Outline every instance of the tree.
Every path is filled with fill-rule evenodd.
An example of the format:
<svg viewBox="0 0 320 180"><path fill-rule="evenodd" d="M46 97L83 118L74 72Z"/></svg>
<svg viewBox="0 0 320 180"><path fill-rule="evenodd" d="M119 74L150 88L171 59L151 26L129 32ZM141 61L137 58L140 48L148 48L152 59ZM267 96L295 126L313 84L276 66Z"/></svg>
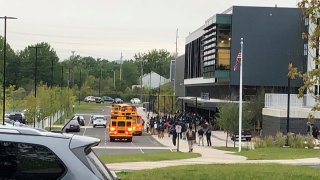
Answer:
<svg viewBox="0 0 320 180"><path fill-rule="evenodd" d="M254 129L258 128L259 129L261 128L262 120L262 110L264 107L264 94L262 93L260 93L256 96L255 96L249 100L247 105L248 113L249 113L251 118L249 122L249 123Z"/></svg>
<svg viewBox="0 0 320 180"><path fill-rule="evenodd" d="M139 53L135 54L134 58L136 62L138 67L140 67L141 61L143 61L143 68L145 73L149 73L149 72L153 71L167 78L169 78L170 74L169 69L170 71L170 61L175 59L173 55L172 55L167 51L163 49L157 50L158 49L154 49L146 53Z"/></svg>
<svg viewBox="0 0 320 180"><path fill-rule="evenodd" d="M231 103L227 103L219 110L219 114L217 116L217 122L220 127L223 128L224 131L227 132L226 143L226 148L227 146L227 142L229 133L230 134L236 134L237 130L238 132L239 124L239 120L238 122L239 116L239 109L238 104ZM245 129L249 127L249 122L251 118L249 111L247 111L247 107L245 106L244 105L243 112L242 125L243 129Z"/></svg>
<svg viewBox="0 0 320 180"><path fill-rule="evenodd" d="M301 8L304 13L304 17L311 22L312 26L315 26L314 30L309 34L309 32L303 32L302 34L302 38L309 41L310 47L314 49L319 49L320 25L318 24L318 20L320 16L320 1L312 0L301 0L298 4L299 8ZM299 95L297 95L301 98L304 96L305 92L309 92L310 94L314 94L314 88L313 90L314 85L319 83L320 77L320 68L311 69L309 70L305 73L300 72L293 64L289 64L288 67L288 78L292 78L291 79L299 77L303 79L303 84L299 89ZM320 109L320 97L316 96L314 96L316 102L312 109L314 111L319 111ZM320 59L316 57L313 57L316 66L320 66ZM310 114L309 116L309 120L314 118L314 116Z"/></svg>

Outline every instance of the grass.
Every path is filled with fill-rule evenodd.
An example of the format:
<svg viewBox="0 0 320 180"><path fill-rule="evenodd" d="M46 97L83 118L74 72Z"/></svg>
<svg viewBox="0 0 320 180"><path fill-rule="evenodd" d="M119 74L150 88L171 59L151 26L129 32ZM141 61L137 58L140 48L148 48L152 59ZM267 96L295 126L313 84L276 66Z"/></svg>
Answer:
<svg viewBox="0 0 320 180"><path fill-rule="evenodd" d="M187 159L199 157L202 156L198 153L193 153L173 152L151 152L153 153L135 154L125 154L105 155L101 155L100 158L103 162L108 164L111 163L134 162L151 161L171 160L183 159Z"/></svg>
<svg viewBox="0 0 320 180"><path fill-rule="evenodd" d="M319 179L320 175L319 169L307 167L285 165L265 164L231 164L227 165L199 165L177 166L147 170L136 171L126 172L120 172L116 174L122 179L130 180L133 179L145 180L153 179L151 180L164 179L179 179L188 180L201 179L199 180L215 179L219 180L226 179L232 179L243 180L255 179L270 180L268 179L277 180L293 179L300 180Z"/></svg>
<svg viewBox="0 0 320 180"><path fill-rule="evenodd" d="M90 102L91 103L81 102L80 106L77 104L76 104L74 109L75 113L98 113L102 112L102 108L108 106L108 104L102 103L103 104L98 103Z"/></svg>
<svg viewBox="0 0 320 180"><path fill-rule="evenodd" d="M318 157L316 158L320 158L320 150L312 149L308 149L288 148L278 148L274 147L270 148L258 148L254 150L242 149L242 152L237 152L238 148L234 149L233 147L225 148L227 147L215 147L216 149L235 152L235 154L247 157L250 160L263 160L292 159L313 158Z"/></svg>

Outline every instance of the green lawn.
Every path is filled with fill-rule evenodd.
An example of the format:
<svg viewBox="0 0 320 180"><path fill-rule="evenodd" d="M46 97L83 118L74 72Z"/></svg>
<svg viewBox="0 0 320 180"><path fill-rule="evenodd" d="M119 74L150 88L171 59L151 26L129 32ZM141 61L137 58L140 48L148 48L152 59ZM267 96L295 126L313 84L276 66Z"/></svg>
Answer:
<svg viewBox="0 0 320 180"><path fill-rule="evenodd" d="M74 112L77 113L100 113L102 112L102 108L110 105L111 104L106 104L104 103L100 104L100 103L98 104L93 102L89 103L83 102L80 103L80 107L77 101L77 104L75 104Z"/></svg>
<svg viewBox="0 0 320 180"><path fill-rule="evenodd" d="M292 180L302 180L319 179L320 175L320 172L318 168L305 167L297 166L285 165L263 164L230 164L226 165L199 165L177 166L147 170L136 171L126 172L120 172L116 174L122 179L128 180L133 179L146 180L150 179L154 180L161 179L163 180L168 179L174 179L193 180L197 179L204 180L214 179L221 180L226 179L231 180L233 179L240 180L244 179L245 180L257 179L262 180L284 180L288 179Z"/></svg>
<svg viewBox="0 0 320 180"><path fill-rule="evenodd" d="M198 153L192 153L176 152L172 152L168 151L170 152L158 152L139 154L121 154L111 155L101 155L100 158L103 162L108 164L111 163L134 162L149 161L174 160L179 159L186 159L199 157L202 156Z"/></svg>
<svg viewBox="0 0 320 180"><path fill-rule="evenodd" d="M248 158L250 160L266 160L287 159L294 159L309 158L316 157L320 158L320 150L310 149L286 148L275 148L277 147L271 148L258 148L254 150L252 150L242 149L242 153L238 153L238 148L234 149L233 147L228 148L222 147L214 147L217 149L236 152L235 154L244 156Z"/></svg>

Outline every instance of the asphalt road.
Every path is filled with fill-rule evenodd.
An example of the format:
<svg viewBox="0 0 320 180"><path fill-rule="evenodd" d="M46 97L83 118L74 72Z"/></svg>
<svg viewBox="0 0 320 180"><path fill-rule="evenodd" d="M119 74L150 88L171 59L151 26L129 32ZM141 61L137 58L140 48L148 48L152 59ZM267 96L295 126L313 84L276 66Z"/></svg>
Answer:
<svg viewBox="0 0 320 180"><path fill-rule="evenodd" d="M100 155L101 154L126 154L141 153L161 151L169 151L169 149L156 141L153 137L145 133L141 136L133 136L132 142L119 141L115 142L110 142L108 131L108 128L100 127L93 128L92 124L90 122L90 118L92 114L85 114L77 113L84 116L85 120L85 126L81 126L80 132L70 132L70 133L84 136L88 136L97 138L101 140L100 144L93 148L96 153ZM101 113L93 113L96 115L104 115L107 119L107 123L109 125L111 108L106 106Z"/></svg>

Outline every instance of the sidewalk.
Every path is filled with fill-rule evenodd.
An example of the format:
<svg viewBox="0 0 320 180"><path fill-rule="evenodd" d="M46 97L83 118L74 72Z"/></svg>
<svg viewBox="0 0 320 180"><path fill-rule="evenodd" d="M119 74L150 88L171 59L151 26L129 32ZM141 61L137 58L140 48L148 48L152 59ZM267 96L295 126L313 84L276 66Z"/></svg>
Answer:
<svg viewBox="0 0 320 180"><path fill-rule="evenodd" d="M182 165L203 164L224 164L247 163L276 163L280 164L301 165L316 166L320 166L320 158L292 159L294 160L247 160L246 157L236 155L231 152L217 150L207 146L198 146L198 144L194 144L193 152L201 154L201 157L189 159L173 160L160 161L152 162L133 162L119 163L107 164L108 168L114 171L123 171L138 170L158 168L165 167ZM221 131L213 131L212 136L212 146L225 146L225 142L226 134ZM170 139L166 133L163 139L158 139L157 134L152 137L160 143L174 151L177 149L172 143L172 135ZM179 151L184 152L188 152L188 144L186 140L180 139L179 146ZM137 112L144 118L146 117L144 112L142 109ZM233 141L228 140L228 146L231 147L233 146Z"/></svg>

